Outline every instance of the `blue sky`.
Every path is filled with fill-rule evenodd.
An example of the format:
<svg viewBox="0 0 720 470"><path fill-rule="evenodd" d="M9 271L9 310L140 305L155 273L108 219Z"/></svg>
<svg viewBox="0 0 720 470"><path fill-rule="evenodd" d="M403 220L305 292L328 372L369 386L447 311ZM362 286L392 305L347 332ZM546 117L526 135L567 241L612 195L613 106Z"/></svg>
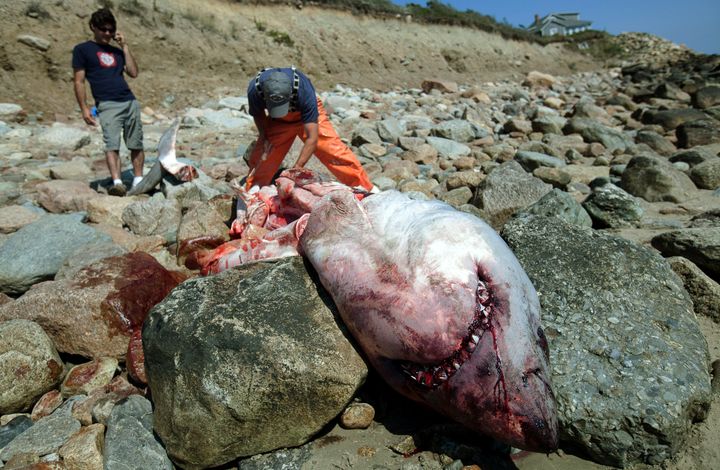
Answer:
<svg viewBox="0 0 720 470"><path fill-rule="evenodd" d="M499 21L505 20L513 25L527 25L531 23L535 13L543 16L552 12L569 12L580 13L580 19L592 21L592 28L606 31L613 34L630 31L651 33L689 47L699 52L708 53L720 53L720 0L586 0L582 1L550 0L441 0L460 11L471 9L483 14L490 15ZM397 4L414 3L425 6L425 0L416 0L412 2L404 0L392 0Z"/></svg>

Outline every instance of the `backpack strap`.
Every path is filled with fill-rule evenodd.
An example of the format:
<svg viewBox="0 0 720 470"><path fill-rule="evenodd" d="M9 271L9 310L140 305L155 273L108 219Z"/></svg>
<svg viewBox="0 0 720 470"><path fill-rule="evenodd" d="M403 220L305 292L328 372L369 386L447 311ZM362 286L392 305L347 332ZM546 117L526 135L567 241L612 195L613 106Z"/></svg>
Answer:
<svg viewBox="0 0 720 470"><path fill-rule="evenodd" d="M299 88L300 80L296 67L293 65L291 67L293 74L293 82L291 98L291 102L297 100Z"/></svg>
<svg viewBox="0 0 720 470"><path fill-rule="evenodd" d="M264 101L264 97L260 84L260 79L262 74L267 70L269 70L268 68L264 68L258 72L255 78L255 89L258 94L260 98L260 99Z"/></svg>

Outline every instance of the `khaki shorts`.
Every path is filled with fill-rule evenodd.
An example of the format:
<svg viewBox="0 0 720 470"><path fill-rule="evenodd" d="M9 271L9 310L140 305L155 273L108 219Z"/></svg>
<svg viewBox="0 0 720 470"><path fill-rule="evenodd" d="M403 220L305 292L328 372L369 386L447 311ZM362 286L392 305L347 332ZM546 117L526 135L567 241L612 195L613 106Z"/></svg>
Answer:
<svg viewBox="0 0 720 470"><path fill-rule="evenodd" d="M120 147L120 136L122 132L126 146L131 150L143 150L143 134L139 104L137 100L125 101L127 102L108 101L100 102L97 106L100 123L102 128L105 151L119 151Z"/></svg>

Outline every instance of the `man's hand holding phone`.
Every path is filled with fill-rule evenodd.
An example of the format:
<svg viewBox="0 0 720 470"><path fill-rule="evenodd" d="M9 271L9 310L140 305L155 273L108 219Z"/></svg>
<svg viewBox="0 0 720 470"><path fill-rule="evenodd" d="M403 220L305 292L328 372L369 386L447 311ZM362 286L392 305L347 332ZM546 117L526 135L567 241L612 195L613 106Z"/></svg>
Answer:
<svg viewBox="0 0 720 470"><path fill-rule="evenodd" d="M127 44L123 33L119 31L117 31L113 39L117 42L120 47L124 47Z"/></svg>

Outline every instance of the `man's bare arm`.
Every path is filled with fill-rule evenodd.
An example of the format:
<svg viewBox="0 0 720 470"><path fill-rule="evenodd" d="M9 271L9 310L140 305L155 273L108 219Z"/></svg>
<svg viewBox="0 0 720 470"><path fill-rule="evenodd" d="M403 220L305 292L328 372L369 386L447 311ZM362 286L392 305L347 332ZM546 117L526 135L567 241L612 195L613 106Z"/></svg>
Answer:
<svg viewBox="0 0 720 470"><path fill-rule="evenodd" d="M80 108L84 120L87 124L95 126L97 124L91 113L90 109L87 105L86 100L85 73L85 69L74 69L74 90L76 99Z"/></svg>
<svg viewBox="0 0 720 470"><path fill-rule="evenodd" d="M115 39L123 50L125 57L125 71L131 78L135 78L138 76L139 72L136 61L132 55L123 33L119 31L115 34Z"/></svg>

